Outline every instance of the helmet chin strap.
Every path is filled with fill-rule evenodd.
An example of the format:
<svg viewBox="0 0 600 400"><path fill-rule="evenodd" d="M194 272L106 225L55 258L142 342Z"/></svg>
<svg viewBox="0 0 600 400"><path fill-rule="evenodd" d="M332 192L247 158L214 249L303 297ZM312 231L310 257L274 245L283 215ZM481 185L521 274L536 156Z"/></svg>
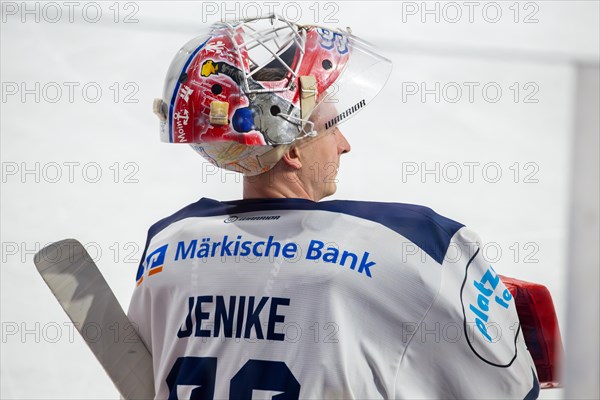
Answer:
<svg viewBox="0 0 600 400"><path fill-rule="evenodd" d="M306 76L301 76L299 79L301 92L300 97L301 115L302 119L306 120L314 108L315 107L317 92L317 82L315 77L311 75Z"/></svg>
<svg viewBox="0 0 600 400"><path fill-rule="evenodd" d="M309 116L315 107L317 94L317 82L315 77L311 75L299 77L300 93L301 119L307 121ZM293 145L293 142L288 144L281 144L276 146L271 150L258 157L257 155L257 161L262 167L267 168L263 171L267 171L273 167ZM306 134L301 137L311 136L315 135ZM304 132L306 126L302 126L302 131Z"/></svg>

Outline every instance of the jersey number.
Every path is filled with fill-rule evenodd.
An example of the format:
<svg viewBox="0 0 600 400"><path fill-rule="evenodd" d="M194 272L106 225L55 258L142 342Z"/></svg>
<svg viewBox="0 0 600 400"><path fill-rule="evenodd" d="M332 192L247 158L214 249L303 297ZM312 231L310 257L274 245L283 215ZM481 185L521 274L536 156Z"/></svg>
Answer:
<svg viewBox="0 0 600 400"><path fill-rule="evenodd" d="M274 400L299 400L300 385L284 362L249 359L230 381L230 399L251 400L253 389L262 390L279 391L284 392L273 396ZM176 361L166 379L169 389L169 400L178 400L177 389L178 385L185 385L198 386L191 391L190 400L212 400L214 396L217 365L217 357L180 357Z"/></svg>

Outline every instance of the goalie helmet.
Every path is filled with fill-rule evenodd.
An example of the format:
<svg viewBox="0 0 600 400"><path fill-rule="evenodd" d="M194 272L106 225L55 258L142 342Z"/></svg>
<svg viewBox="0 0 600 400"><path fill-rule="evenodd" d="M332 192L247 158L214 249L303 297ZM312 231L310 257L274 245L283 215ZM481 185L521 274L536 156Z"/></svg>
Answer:
<svg viewBox="0 0 600 400"><path fill-rule="evenodd" d="M391 70L391 62L374 51L372 47L346 31L332 30L316 26L295 24L276 15L242 21L217 23L212 25L208 34L191 40L178 52L168 71L162 99L155 99L154 112L159 116L161 140L170 143L186 143L216 166L254 176L271 169L291 144L304 138L321 134L354 115L377 95L386 82Z"/></svg>

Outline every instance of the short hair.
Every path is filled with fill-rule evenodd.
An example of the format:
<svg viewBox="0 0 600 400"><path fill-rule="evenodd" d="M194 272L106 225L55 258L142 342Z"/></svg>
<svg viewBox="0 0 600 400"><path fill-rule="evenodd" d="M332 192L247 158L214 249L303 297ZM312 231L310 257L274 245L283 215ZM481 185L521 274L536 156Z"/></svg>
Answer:
<svg viewBox="0 0 600 400"><path fill-rule="evenodd" d="M264 67L251 76L254 80L259 81L277 81L281 80L285 78L288 72L286 69L280 68Z"/></svg>
<svg viewBox="0 0 600 400"><path fill-rule="evenodd" d="M279 53L278 58L273 57L265 66L251 76L255 81L277 81L282 80L287 76L291 67L299 51L298 46L294 43L288 47L285 51ZM259 66L253 65L251 68L251 72Z"/></svg>

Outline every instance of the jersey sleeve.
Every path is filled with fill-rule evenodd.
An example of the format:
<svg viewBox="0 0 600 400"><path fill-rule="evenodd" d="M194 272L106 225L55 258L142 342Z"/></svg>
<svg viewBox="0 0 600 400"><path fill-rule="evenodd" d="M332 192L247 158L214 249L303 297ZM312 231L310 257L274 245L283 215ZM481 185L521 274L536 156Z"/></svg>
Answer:
<svg viewBox="0 0 600 400"><path fill-rule="evenodd" d="M412 337L400 362L396 392L402 396L446 398L484 398L536 399L539 394L539 386L533 361L526 347L513 298L494 269L482 256L480 237L464 226L453 235L442 263L440 290L424 318L412 325Z"/></svg>

